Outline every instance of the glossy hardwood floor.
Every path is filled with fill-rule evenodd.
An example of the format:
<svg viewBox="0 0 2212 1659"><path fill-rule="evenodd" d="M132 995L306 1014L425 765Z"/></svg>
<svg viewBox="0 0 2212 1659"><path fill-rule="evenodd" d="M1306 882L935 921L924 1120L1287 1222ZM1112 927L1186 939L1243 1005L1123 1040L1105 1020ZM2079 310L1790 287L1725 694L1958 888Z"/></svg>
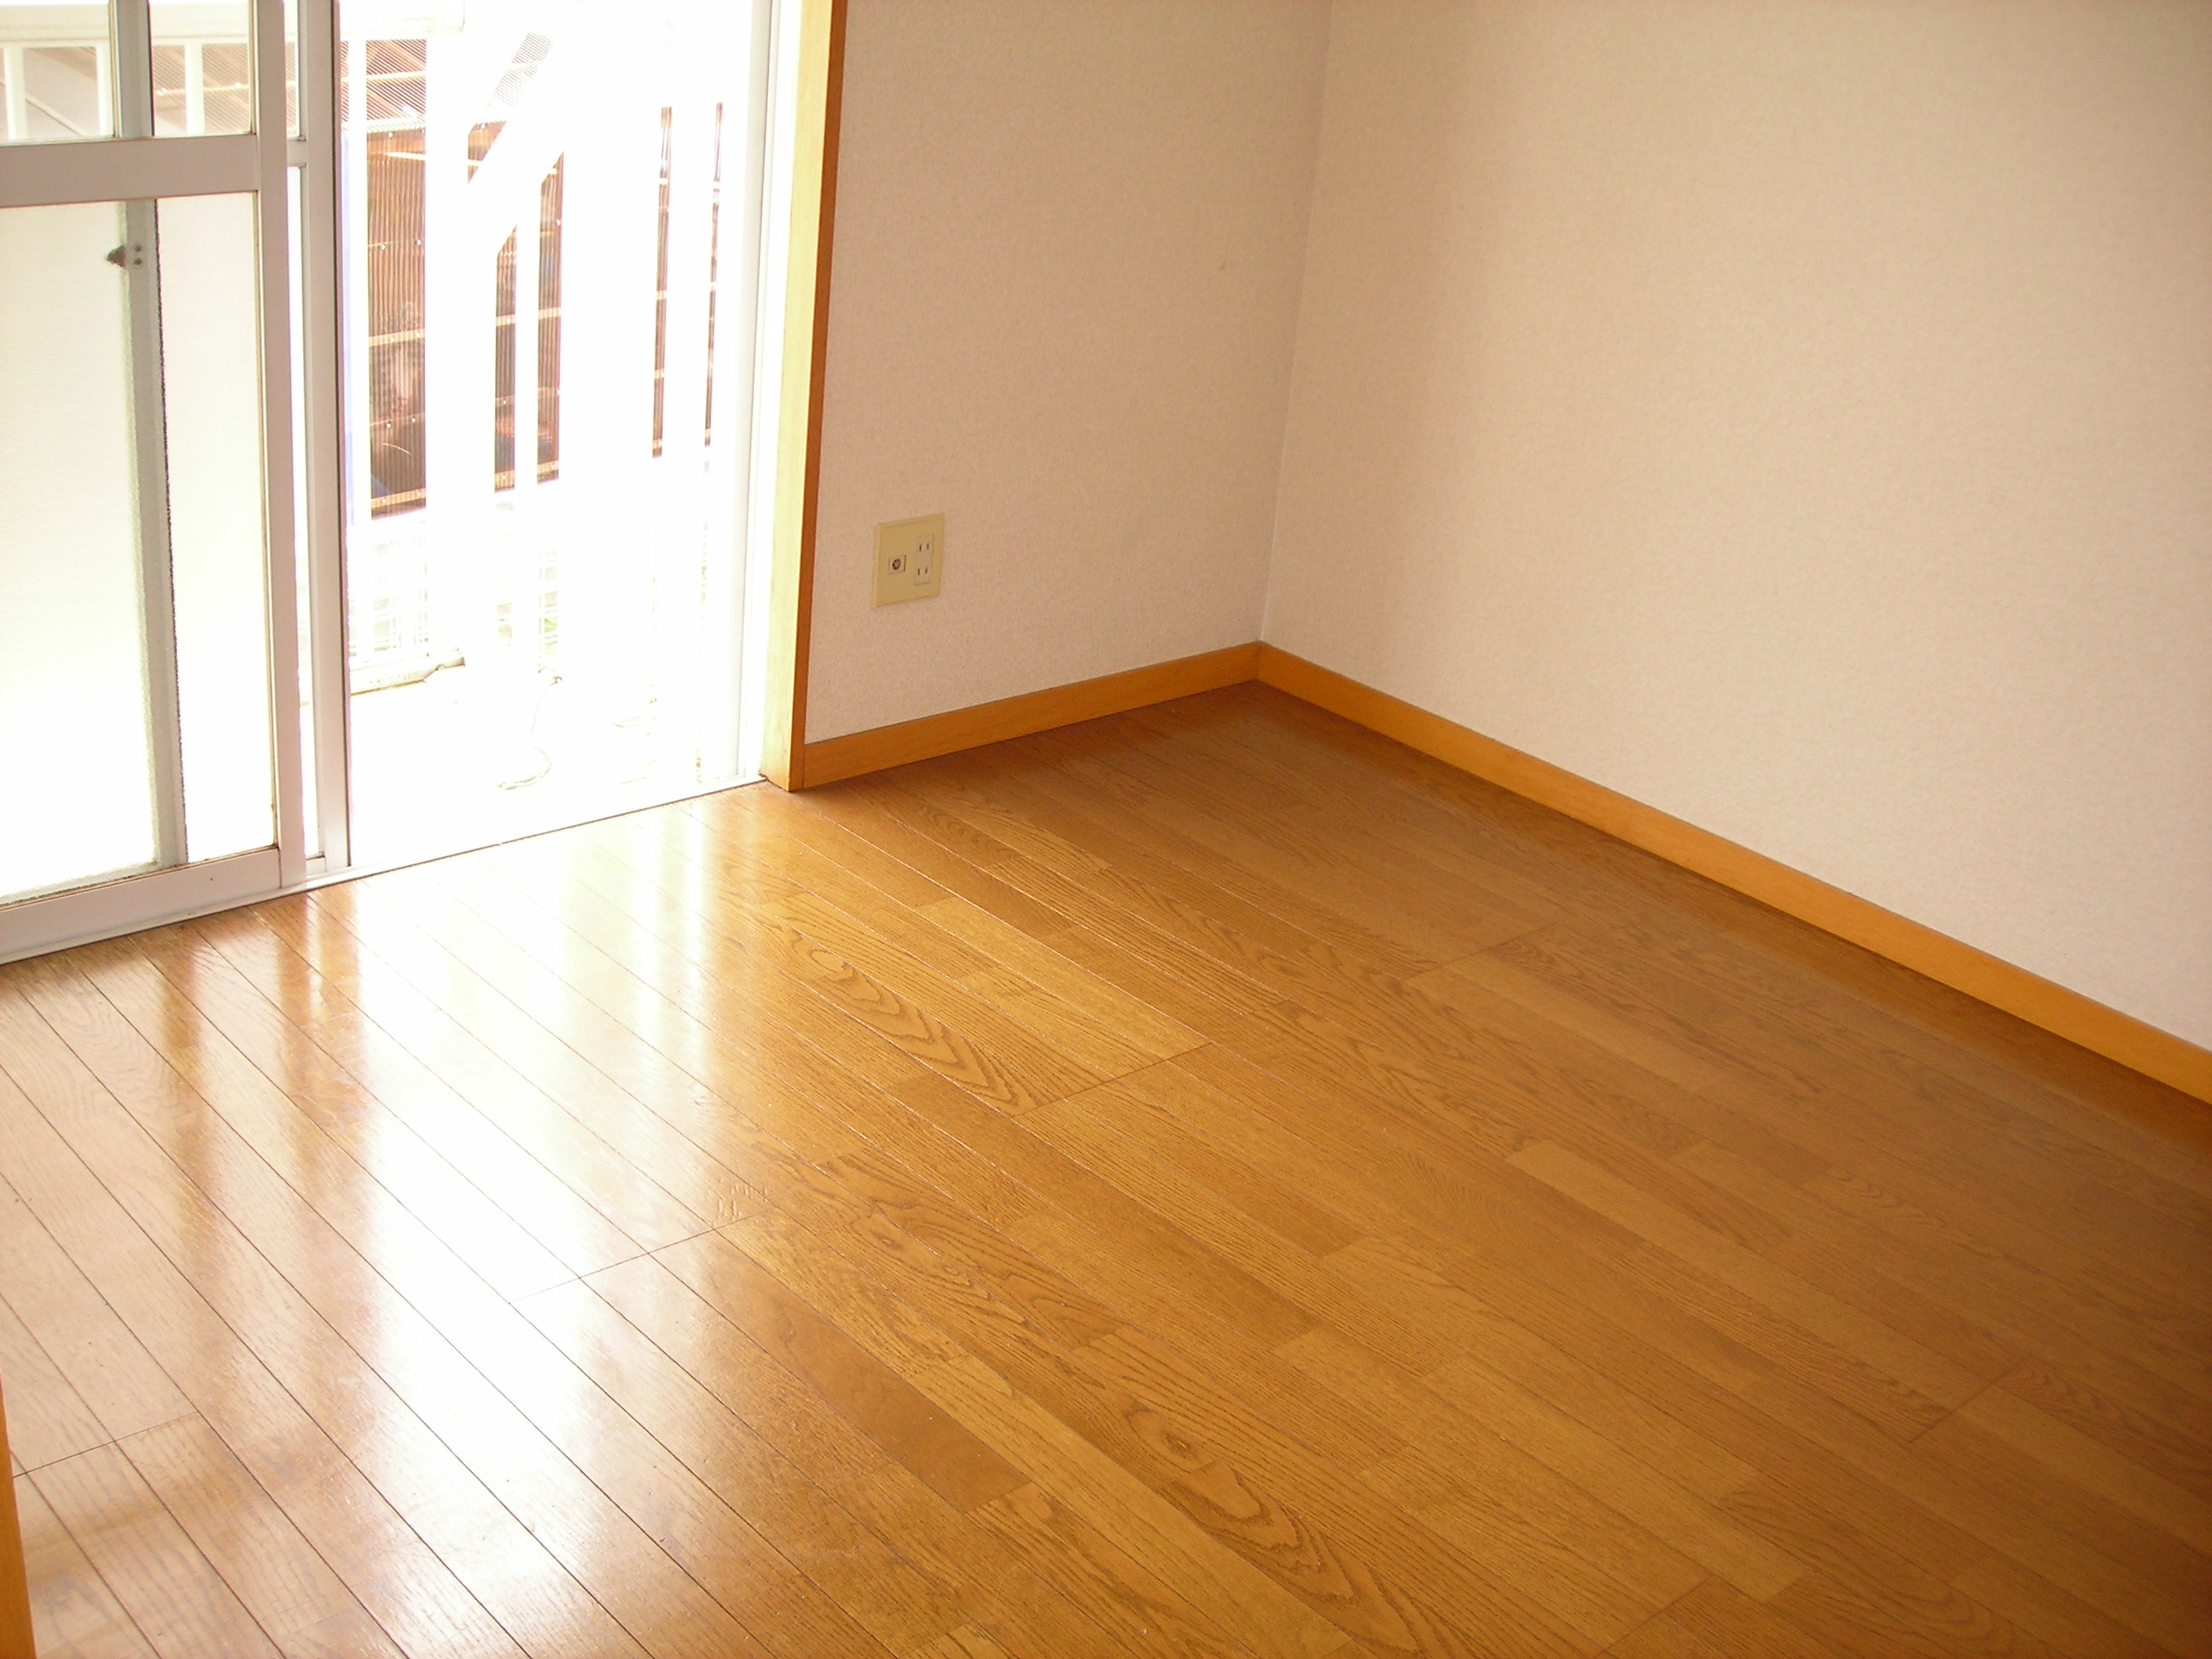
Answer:
<svg viewBox="0 0 2212 1659"><path fill-rule="evenodd" d="M1567 822L1268 691L1243 687L802 796L753 787L0 970L0 1343L41 1650L50 1654L1072 1656L2204 1654L2212 1644L2212 1110Z"/></svg>

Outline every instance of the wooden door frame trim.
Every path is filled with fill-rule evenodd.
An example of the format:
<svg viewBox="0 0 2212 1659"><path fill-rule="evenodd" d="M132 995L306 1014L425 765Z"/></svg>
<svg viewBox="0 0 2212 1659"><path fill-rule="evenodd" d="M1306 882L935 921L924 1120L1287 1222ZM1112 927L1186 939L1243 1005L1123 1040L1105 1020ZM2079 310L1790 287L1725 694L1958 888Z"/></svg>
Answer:
<svg viewBox="0 0 2212 1659"><path fill-rule="evenodd" d="M787 790L803 788L807 781L805 725L834 228L842 110L847 0L795 0L799 32L791 213L777 431L762 770Z"/></svg>
<svg viewBox="0 0 2212 1659"><path fill-rule="evenodd" d="M0 1486L0 1659L34 1659L33 1616L28 1590L26 1559L14 1489L14 1482L7 1431L4 1395L0 1395L0 1480L6 1483Z"/></svg>

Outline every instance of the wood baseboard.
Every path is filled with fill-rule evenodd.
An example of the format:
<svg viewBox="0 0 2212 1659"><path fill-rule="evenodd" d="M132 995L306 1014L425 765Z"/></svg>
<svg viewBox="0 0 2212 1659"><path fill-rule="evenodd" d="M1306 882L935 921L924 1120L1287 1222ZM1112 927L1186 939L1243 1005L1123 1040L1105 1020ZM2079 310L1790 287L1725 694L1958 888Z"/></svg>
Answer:
<svg viewBox="0 0 2212 1659"><path fill-rule="evenodd" d="M2212 1103L2212 1052L1761 854L1445 719L1273 647L1261 645L1257 678L1272 686L1642 848L2195 1097Z"/></svg>
<svg viewBox="0 0 2212 1659"><path fill-rule="evenodd" d="M805 784L816 786L1256 679L1668 860L2208 1103L2212 1103L2212 1052L1726 839L1373 688L1267 644L1254 642L807 744L802 752Z"/></svg>
<svg viewBox="0 0 2212 1659"><path fill-rule="evenodd" d="M1262 647L1256 641L805 744L803 777L809 787L1254 680Z"/></svg>

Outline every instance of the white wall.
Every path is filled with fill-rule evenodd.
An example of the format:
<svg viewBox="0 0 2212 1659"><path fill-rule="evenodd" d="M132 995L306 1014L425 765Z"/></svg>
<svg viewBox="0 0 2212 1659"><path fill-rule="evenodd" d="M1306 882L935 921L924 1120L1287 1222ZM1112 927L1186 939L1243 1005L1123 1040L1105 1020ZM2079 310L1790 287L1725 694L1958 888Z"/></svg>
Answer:
<svg viewBox="0 0 2212 1659"><path fill-rule="evenodd" d="M1345 0L1335 9L1266 634L1271 641L1686 819L2192 1040L2212 1044L2212 5L2131 3L1874 4L1556 0L1434 5Z"/></svg>
<svg viewBox="0 0 2212 1659"><path fill-rule="evenodd" d="M1328 21L1321 0L853 0L849 9L828 357L808 738L821 738L1255 639L1263 602ZM948 520L941 597L872 611L872 531L878 521L941 511Z"/></svg>

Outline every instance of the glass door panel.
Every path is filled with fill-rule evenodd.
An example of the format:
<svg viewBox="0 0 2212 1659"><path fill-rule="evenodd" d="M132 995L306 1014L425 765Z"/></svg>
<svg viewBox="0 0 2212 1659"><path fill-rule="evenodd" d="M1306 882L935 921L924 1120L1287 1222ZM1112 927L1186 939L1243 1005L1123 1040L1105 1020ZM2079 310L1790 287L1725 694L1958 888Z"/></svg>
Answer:
<svg viewBox="0 0 2212 1659"><path fill-rule="evenodd" d="M59 3L34 5L0 4L0 142L9 143L58 143L109 137L114 133L113 58L108 4Z"/></svg>
<svg viewBox="0 0 2212 1659"><path fill-rule="evenodd" d="M275 836L268 612L262 520L262 422L255 210L251 196L223 195L163 200L158 209L161 337L177 680L187 862L271 845Z"/></svg>
<svg viewBox="0 0 2212 1659"><path fill-rule="evenodd" d="M160 137L240 134L254 131L249 9L244 0L154 0L150 10L155 133Z"/></svg>
<svg viewBox="0 0 2212 1659"><path fill-rule="evenodd" d="M734 775L735 625L752 316L738 298L748 248L740 208L756 103L755 7L720 0L651 0L621 5L521 3L446 14L416 6L386 26L383 8L356 3L340 11L341 175L353 857L374 864L481 843L696 790Z"/></svg>
<svg viewBox="0 0 2212 1659"><path fill-rule="evenodd" d="M0 772L10 805L0 813L0 900L154 866L158 848L137 483L130 278L108 256L125 241L122 204L109 203L0 210Z"/></svg>
<svg viewBox="0 0 2212 1659"><path fill-rule="evenodd" d="M0 210L0 766L11 805L0 817L0 902L270 846L275 840L255 207L250 194Z"/></svg>

